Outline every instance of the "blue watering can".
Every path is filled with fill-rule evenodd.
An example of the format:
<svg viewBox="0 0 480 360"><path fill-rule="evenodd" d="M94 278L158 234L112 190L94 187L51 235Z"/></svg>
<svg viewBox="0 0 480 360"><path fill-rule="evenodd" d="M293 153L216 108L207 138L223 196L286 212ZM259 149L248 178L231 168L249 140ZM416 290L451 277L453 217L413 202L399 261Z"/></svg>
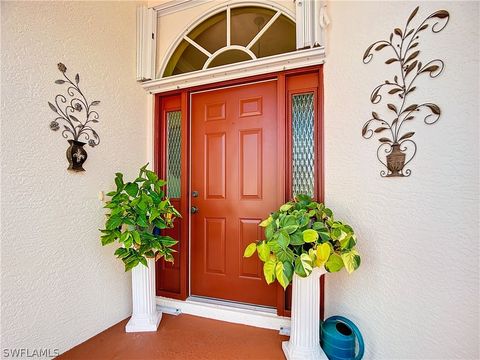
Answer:
<svg viewBox="0 0 480 360"><path fill-rule="evenodd" d="M358 360L362 359L364 352L364 343L363 338L359 330L354 323L342 316L332 316L323 322L321 326L321 345L329 360ZM358 342L358 352L355 356L356 350L356 342Z"/></svg>

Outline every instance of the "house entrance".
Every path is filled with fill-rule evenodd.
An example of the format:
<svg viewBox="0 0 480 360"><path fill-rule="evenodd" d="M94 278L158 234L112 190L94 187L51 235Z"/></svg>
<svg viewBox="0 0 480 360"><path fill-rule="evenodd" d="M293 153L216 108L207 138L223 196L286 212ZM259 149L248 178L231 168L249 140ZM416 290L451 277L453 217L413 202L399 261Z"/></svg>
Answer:
<svg viewBox="0 0 480 360"><path fill-rule="evenodd" d="M157 262L156 283L157 295L183 300L191 296L238 302L277 308L277 315L288 316L291 305L290 287L285 291L277 284L267 285L264 279L262 262L255 256L243 259L244 248L250 243L264 238L263 230L257 225L283 203L297 194L310 194L319 201L323 201L322 122L322 67L315 66L183 89L155 96L156 118L155 123L156 169L160 177L167 180L166 194L183 216L165 233L180 241L175 247L174 264L161 260Z"/></svg>

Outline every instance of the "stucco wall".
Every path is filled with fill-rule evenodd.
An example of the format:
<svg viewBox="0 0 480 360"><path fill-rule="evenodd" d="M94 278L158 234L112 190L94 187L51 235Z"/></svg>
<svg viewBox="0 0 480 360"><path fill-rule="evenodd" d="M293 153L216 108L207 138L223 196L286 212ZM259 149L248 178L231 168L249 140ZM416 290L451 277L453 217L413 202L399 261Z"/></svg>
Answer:
<svg viewBox="0 0 480 360"><path fill-rule="evenodd" d="M101 225L103 211L96 192L110 187L113 172L120 170L132 175L146 157L146 94L135 83L135 3L40 3L2 2L2 114L1 131L2 191L1 195L2 255L2 347L45 347L67 349L126 317L130 311L129 278L112 255L113 249L99 247L97 230ZM334 274L327 278L326 315L341 314L353 319L363 331L367 347L366 359L423 359L478 358L479 230L479 191L478 28L479 4L474 2L422 2L419 17L441 8L451 12L451 22L441 34L424 34L421 47L422 55L440 57L447 64L444 73L437 79L420 81L414 98L438 103L444 113L436 125L412 124L419 150L412 164L412 177L403 179L382 179L375 155L377 140L363 140L360 129L374 108L369 101L370 92L380 82L393 74L378 55L368 66L360 61L367 46L404 22L417 3L407 2L329 2L328 58L325 67L325 144L326 203L357 230L363 263L354 275ZM66 171L65 140L47 128L53 114L46 105L60 87L52 82L58 75L55 64L61 60L74 72L79 72L88 97L101 100L99 131L103 144L90 150L84 174L71 174ZM162 37L173 39L173 28L159 30ZM386 111L376 106L377 113Z"/></svg>
<svg viewBox="0 0 480 360"><path fill-rule="evenodd" d="M326 315L341 314L354 320L362 330L366 341L366 359L479 359L479 353L479 141L479 2L342 2L332 1L327 5L332 24L329 28L327 62L325 66L325 138L326 202L342 218L350 222L358 232L359 249L363 256L361 268L354 275L338 274L328 276L326 292ZM369 65L363 65L362 59L365 49L376 40L387 38L394 27L403 27L410 13L419 4L420 9L417 20L439 9L449 10L452 19L440 34L424 33L421 40L421 58L441 58L447 66L439 78L420 80L412 98L416 101L432 101L441 107L443 113L436 125L426 126L421 120L411 124L419 151L411 164L412 174L410 178L383 179L379 175L382 166L376 160L377 140L366 140L361 137L361 128L373 110L387 116L386 106L371 106L369 96L374 87L393 76L395 65L385 66L385 52L377 54Z"/></svg>
<svg viewBox="0 0 480 360"><path fill-rule="evenodd" d="M104 211L97 197L98 191L112 189L114 172L121 171L134 177L139 166L146 162L146 129L147 95L135 82L136 2L1 2L2 95L1 100L1 151L2 181L1 197L2 253L2 321L1 325L2 351L6 348L57 348L61 351L68 349L127 317L131 311L130 274L125 274L121 263L113 257L114 247L101 248L98 230L102 225ZM71 76L80 73L80 83L88 99L102 101L98 108L101 122L95 125L102 143L96 148L85 147L89 154L84 173L68 173L65 152L68 144L59 132L51 132L48 126L54 115L46 103L65 88L53 82L61 76L56 65L59 61L65 63Z"/></svg>

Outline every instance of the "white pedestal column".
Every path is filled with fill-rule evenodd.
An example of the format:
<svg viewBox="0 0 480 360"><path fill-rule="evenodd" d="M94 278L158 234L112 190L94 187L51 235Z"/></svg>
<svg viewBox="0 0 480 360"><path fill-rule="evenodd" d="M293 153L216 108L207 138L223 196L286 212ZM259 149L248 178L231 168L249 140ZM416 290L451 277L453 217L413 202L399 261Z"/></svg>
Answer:
<svg viewBox="0 0 480 360"><path fill-rule="evenodd" d="M132 286L133 308L132 315L125 328L126 332L135 332L156 331L159 325L162 315L162 313L156 310L155 293L155 259L148 259L148 268L141 264L135 267L131 270L132 274Z"/></svg>
<svg viewBox="0 0 480 360"><path fill-rule="evenodd" d="M291 330L290 340L282 343L282 348L287 360L309 360L328 359L320 346L320 333L319 329L320 323L320 284L319 280L320 276L326 273L325 268L314 268L313 272L308 277L304 278L294 274L292 288Z"/></svg>

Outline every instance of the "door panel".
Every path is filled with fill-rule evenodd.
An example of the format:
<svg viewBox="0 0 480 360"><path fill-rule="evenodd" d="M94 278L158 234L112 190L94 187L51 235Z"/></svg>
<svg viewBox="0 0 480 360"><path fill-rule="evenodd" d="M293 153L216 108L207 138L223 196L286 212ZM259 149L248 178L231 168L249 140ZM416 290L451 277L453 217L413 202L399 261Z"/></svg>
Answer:
<svg viewBox="0 0 480 360"><path fill-rule="evenodd" d="M276 285L266 285L263 277L262 264L256 256L244 260L243 253L246 244L263 238L263 231L258 226L259 222L278 207L282 200L282 195L279 191L278 177L277 130L277 106L276 81L270 81L225 89L193 94L191 106L192 151L191 160L191 191L198 191L198 197L192 197L191 203L200 210L191 216L191 293L196 295L223 299L268 306L276 306Z"/></svg>
<svg viewBox="0 0 480 360"><path fill-rule="evenodd" d="M204 222L204 228L205 232L203 238L209 240L204 243L205 265L204 273L209 273L225 275L226 273L226 218L209 218L205 217Z"/></svg>
<svg viewBox="0 0 480 360"><path fill-rule="evenodd" d="M262 262L258 261L258 259L255 255L249 258L243 258L243 250L251 243L263 237L263 231L258 225L261 221L261 219L241 218L240 221L240 248L239 255L240 271L239 275L242 277L247 277L259 279L263 279L262 275L263 269Z"/></svg>
<svg viewBox="0 0 480 360"><path fill-rule="evenodd" d="M262 142L262 130L259 129L252 130L240 131L240 167L241 195L241 199L262 199L262 157L263 153Z"/></svg>
<svg viewBox="0 0 480 360"><path fill-rule="evenodd" d="M156 262L157 275L156 276L156 285L157 289L161 289L161 291L171 293L180 293L181 289L180 264L181 264L180 247L180 243L178 243L172 247L177 252L173 253L174 261L173 263L164 260L163 258ZM181 230L183 221L180 217L174 220L174 227L169 229L162 230L162 235L169 236L175 239L181 239ZM176 209L180 209L180 201L176 199L171 199L171 203Z"/></svg>
<svg viewBox="0 0 480 360"><path fill-rule="evenodd" d="M212 133L210 134L205 134L205 151L204 155L206 164L206 176L204 184L206 197L208 199L225 199L226 181L226 145L225 143L226 133Z"/></svg>

